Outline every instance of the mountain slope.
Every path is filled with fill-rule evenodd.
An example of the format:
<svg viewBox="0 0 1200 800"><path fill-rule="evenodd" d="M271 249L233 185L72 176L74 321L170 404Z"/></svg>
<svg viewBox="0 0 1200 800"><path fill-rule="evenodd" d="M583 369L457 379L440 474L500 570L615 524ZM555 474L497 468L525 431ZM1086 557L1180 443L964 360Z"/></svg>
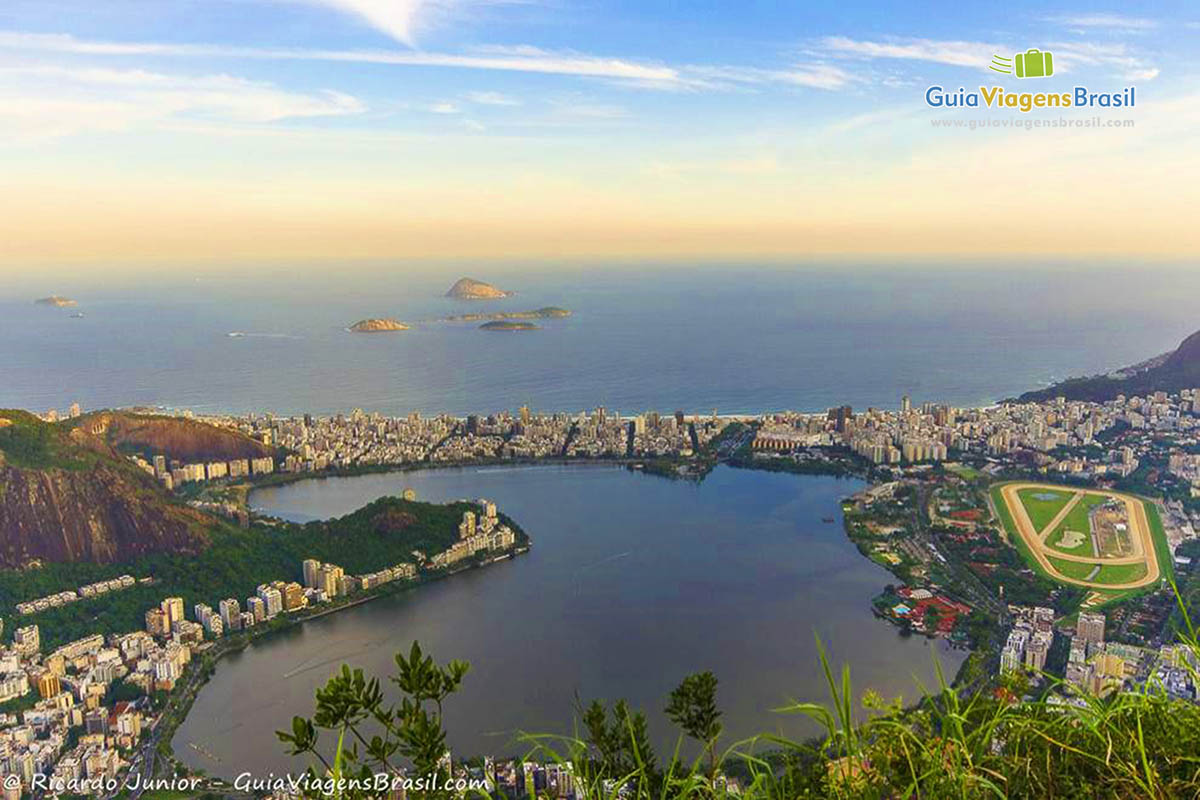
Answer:
<svg viewBox="0 0 1200 800"><path fill-rule="evenodd" d="M157 552L197 553L207 544L211 518L175 501L155 480L132 465L101 437L66 423L46 423L25 411L0 411L0 471L0 567L19 567L35 560L109 563Z"/></svg>
<svg viewBox="0 0 1200 800"><path fill-rule="evenodd" d="M180 417L160 415L138 414L121 411L106 411L86 415L76 420L74 427L103 440L120 451L133 451L147 456L158 454L186 463L252 458L271 455L272 449L239 432Z"/></svg>
<svg viewBox="0 0 1200 800"><path fill-rule="evenodd" d="M1061 396L1071 400L1086 400L1100 402L1110 400L1121 394L1128 396L1148 394L1157 391L1176 392L1182 389L1200 387L1200 331L1187 337L1176 350L1164 359L1152 359L1146 368L1138 370L1128 369L1121 372L1122 377L1107 375L1082 378L1073 378L1045 389L1028 392L1020 396L1019 401L1039 401Z"/></svg>

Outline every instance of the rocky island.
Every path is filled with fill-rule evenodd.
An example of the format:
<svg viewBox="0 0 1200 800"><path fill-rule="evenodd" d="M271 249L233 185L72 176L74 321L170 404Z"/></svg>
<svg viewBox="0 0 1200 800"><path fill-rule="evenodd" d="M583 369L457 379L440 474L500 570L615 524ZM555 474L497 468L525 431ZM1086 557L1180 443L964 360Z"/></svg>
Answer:
<svg viewBox="0 0 1200 800"><path fill-rule="evenodd" d="M394 332L408 330L410 326L391 318L371 318L358 321L351 326L348 330L355 333L369 333Z"/></svg>
<svg viewBox="0 0 1200 800"><path fill-rule="evenodd" d="M46 297L35 300L35 304L62 308L69 307L74 307L78 305L77 301L72 299L56 295Z"/></svg>
<svg viewBox="0 0 1200 800"><path fill-rule="evenodd" d="M445 318L446 322L472 322L539 319L562 318L570 316L572 312L566 309L555 307L544 307L536 310L512 312L474 313L455 315Z"/></svg>
<svg viewBox="0 0 1200 800"><path fill-rule="evenodd" d="M480 330L495 331L523 331L540 330L539 326L529 322L509 321L491 321L480 326Z"/></svg>
<svg viewBox="0 0 1200 800"><path fill-rule="evenodd" d="M448 297L465 300L498 299L511 296L511 292L505 291L486 283L465 277L458 280L445 295Z"/></svg>

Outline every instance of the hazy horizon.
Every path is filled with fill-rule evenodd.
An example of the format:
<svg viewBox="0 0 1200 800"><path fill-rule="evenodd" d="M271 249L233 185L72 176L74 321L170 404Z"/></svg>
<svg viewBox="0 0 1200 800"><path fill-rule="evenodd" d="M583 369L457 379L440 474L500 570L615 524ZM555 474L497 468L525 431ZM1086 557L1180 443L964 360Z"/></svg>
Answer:
<svg viewBox="0 0 1200 800"><path fill-rule="evenodd" d="M0 271L66 263L100 268L115 262L149 273L161 262L336 258L511 258L1063 257L1189 258L1200 244L1191 216L1199 203L1195 42L1200 19L1187 4L1170 2L1141 13L1030 2L927 13L920 4L798 8L714 5L690 10L664 4L504 2L465 0L216 0L209 2L118 0L99 10L82 0L14 1L0 9L0 158L11 206L0 219ZM1135 107L1021 111L930 108L924 94L931 87L1002 86L1007 92L1138 91ZM1023 82L988 70L990 57L1038 47L1054 52L1054 76ZM937 120L983 120L1004 125L1095 118L1127 128L934 128Z"/></svg>

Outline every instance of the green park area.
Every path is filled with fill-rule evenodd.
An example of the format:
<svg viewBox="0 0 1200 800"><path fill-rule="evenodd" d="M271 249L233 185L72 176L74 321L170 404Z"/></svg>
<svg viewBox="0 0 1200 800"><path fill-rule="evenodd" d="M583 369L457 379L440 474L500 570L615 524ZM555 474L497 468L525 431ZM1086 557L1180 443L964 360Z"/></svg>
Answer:
<svg viewBox="0 0 1200 800"><path fill-rule="evenodd" d="M1106 502L1108 498L1097 494L1086 494L1071 510L1062 522L1046 539L1047 546L1058 551L1080 555L1092 555L1091 525L1089 516L1091 509Z"/></svg>
<svg viewBox="0 0 1200 800"><path fill-rule="evenodd" d="M1076 555L1087 556L1094 555L1091 543L1091 537L1085 532L1061 526L1046 539L1047 547L1055 551Z"/></svg>
<svg viewBox="0 0 1200 800"><path fill-rule="evenodd" d="M1105 565L1101 567L1099 574L1095 577L1094 581L1101 584L1123 584L1138 580L1145 577L1147 573L1146 563L1135 563L1133 564Z"/></svg>
<svg viewBox="0 0 1200 800"><path fill-rule="evenodd" d="M1096 580L1090 577L1095 569L1096 565L1091 563L1078 562L1059 559L1052 557L1047 557L1049 562L1059 574L1066 578L1083 581L1084 580Z"/></svg>
<svg viewBox="0 0 1200 800"><path fill-rule="evenodd" d="M1036 530L1040 533L1070 501L1074 495L1073 491L1068 489L1054 490L1040 488L1022 489L1018 495L1030 518Z"/></svg>

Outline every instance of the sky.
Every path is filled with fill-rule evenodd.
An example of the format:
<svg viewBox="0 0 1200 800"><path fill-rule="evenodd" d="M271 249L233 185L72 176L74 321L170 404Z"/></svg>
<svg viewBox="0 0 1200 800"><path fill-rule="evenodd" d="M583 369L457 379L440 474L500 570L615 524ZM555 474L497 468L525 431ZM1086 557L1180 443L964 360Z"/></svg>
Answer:
<svg viewBox="0 0 1200 800"><path fill-rule="evenodd" d="M897 0L830 4L622 0L3 0L0 20L0 271L51 264L160 265L177 261L247 263L259 259L616 258L798 258L826 256L1188 260L1200 245L1200 64L1200 9L1186 2L1092 5L1052 2L904 3ZM929 107L925 94L932 84L952 92L1000 85L1007 92L1115 92L1135 87L1135 107L1018 111ZM1006 57L1033 48L1053 52L1054 76L1023 80L988 70L994 54ZM1033 119L1063 122L1059 127L1024 128Z"/></svg>

